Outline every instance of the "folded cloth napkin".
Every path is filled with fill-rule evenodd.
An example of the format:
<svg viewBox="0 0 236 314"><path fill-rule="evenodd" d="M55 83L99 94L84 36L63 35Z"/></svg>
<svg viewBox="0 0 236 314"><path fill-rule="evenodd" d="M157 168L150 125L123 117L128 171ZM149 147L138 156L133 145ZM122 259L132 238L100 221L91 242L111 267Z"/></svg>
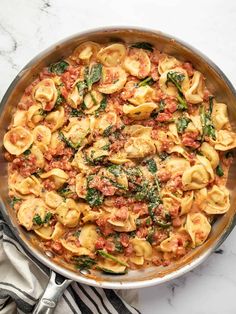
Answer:
<svg viewBox="0 0 236 314"><path fill-rule="evenodd" d="M34 307L47 285L49 273L49 269L36 260L33 256L26 252L24 248L19 244L6 223L5 223L0 214L0 314L25 313L32 313ZM117 291L92 287L74 282L69 286L60 299L54 314L69 314L73 313L92 314L135 314L140 313L133 305L137 306L137 295L135 291L123 291L121 299Z"/></svg>

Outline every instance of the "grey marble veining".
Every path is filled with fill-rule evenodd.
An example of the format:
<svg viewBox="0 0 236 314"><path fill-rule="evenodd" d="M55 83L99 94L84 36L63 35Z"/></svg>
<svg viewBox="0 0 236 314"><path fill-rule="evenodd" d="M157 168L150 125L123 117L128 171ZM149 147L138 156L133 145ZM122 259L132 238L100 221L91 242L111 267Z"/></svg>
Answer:
<svg viewBox="0 0 236 314"><path fill-rule="evenodd" d="M0 97L2 98L7 88L18 72L26 63L38 53L59 40L74 33L91 28L109 25L128 25L143 26L164 31L182 39L194 46L207 55L222 69L236 87L236 64L235 60L236 42L236 1L230 0L226 1L220 0L199 0L194 2L187 0L119 0L85 0L0 0L0 64L1 68L0 81ZM236 290L236 230L234 230L222 246L204 263L196 269L176 280L154 287L138 290L139 298L142 314L236 314L236 308L235 296Z"/></svg>

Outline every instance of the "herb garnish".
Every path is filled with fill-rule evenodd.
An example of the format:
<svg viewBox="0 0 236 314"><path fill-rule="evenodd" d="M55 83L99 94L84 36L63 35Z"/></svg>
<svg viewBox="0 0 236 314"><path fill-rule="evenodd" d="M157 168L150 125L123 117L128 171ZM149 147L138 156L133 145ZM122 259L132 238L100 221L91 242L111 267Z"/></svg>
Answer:
<svg viewBox="0 0 236 314"><path fill-rule="evenodd" d="M177 129L178 133L183 133L187 127L189 123L191 120L189 118L185 117L180 117L179 119L178 117L177 124Z"/></svg>
<svg viewBox="0 0 236 314"><path fill-rule="evenodd" d="M96 261L88 256L84 255L79 256L75 257L76 265L77 268L81 270L84 269L89 269L96 264Z"/></svg>
<svg viewBox="0 0 236 314"><path fill-rule="evenodd" d="M53 73L57 74L61 75L60 74L64 73L69 65L66 61L62 60L62 61L57 62L50 65L49 70L49 71Z"/></svg>
<svg viewBox="0 0 236 314"><path fill-rule="evenodd" d="M131 45L132 48L135 48L147 50L152 52L153 51L153 47L150 43L144 42L138 42Z"/></svg>

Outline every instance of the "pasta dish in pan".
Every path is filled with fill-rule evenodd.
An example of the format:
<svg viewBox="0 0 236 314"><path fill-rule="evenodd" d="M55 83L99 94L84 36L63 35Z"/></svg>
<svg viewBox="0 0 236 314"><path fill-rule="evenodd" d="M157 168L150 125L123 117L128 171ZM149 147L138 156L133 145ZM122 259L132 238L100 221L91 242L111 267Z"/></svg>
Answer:
<svg viewBox="0 0 236 314"><path fill-rule="evenodd" d="M57 258L79 269L97 269L109 274L124 274L130 269L140 269L152 265L169 265L206 241L211 231L211 226L217 216L226 213L230 206L229 192L225 186L229 167L233 157L231 150L236 147L236 134L231 130L226 104L218 102L208 89L204 76L188 62L183 62L161 52L149 43L141 42L130 44L118 43L100 44L93 42L84 42L75 49L71 55L43 69L39 75L25 90L16 108L9 128L4 137L5 157L9 163L9 195L19 223L27 230L37 234L41 249L53 252Z"/></svg>

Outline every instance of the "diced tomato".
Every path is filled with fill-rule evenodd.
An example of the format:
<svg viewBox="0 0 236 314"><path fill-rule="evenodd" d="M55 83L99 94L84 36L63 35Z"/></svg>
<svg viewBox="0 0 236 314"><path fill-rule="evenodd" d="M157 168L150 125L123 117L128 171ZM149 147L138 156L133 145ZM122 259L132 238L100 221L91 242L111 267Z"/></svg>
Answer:
<svg viewBox="0 0 236 314"><path fill-rule="evenodd" d="M166 98L165 103L166 104L165 107L165 112L174 113L177 109L177 102L175 98L170 96Z"/></svg>
<svg viewBox="0 0 236 314"><path fill-rule="evenodd" d="M200 142L199 142L196 140L198 136L198 132L187 132L182 135L182 142L184 146L186 146L191 147L196 149L197 148L200 146Z"/></svg>
<svg viewBox="0 0 236 314"><path fill-rule="evenodd" d="M115 244L112 242L108 240L105 242L105 249L110 253L114 252L116 248L115 249Z"/></svg>
<svg viewBox="0 0 236 314"><path fill-rule="evenodd" d="M139 228L136 233L137 237L142 238L146 238L146 237L148 233L148 228L146 227L139 227Z"/></svg>
<svg viewBox="0 0 236 314"><path fill-rule="evenodd" d="M127 248L129 244L129 238L128 234L124 233L121 233L120 236L120 241L123 247Z"/></svg>
<svg viewBox="0 0 236 314"><path fill-rule="evenodd" d="M133 252L133 247L131 243L127 244L129 245L124 249L124 255L127 256L131 256Z"/></svg>
<svg viewBox="0 0 236 314"><path fill-rule="evenodd" d="M171 172L170 172L166 170L159 170L157 174L158 175L158 179L162 182L167 182L171 177Z"/></svg>
<svg viewBox="0 0 236 314"><path fill-rule="evenodd" d="M99 237L95 244L95 246L96 250L103 249L105 246L106 241L105 240L103 237Z"/></svg>
<svg viewBox="0 0 236 314"><path fill-rule="evenodd" d="M107 221L108 218L103 217L96 219L96 224L98 225L100 229L103 234L103 235L107 236L113 233L113 229L112 227Z"/></svg>
<svg viewBox="0 0 236 314"><path fill-rule="evenodd" d="M36 172L38 168L36 164L36 157L32 154L31 154L25 158L25 156L21 156L14 159L12 165L12 170L17 170L23 177L27 177L31 175L32 173Z"/></svg>
<svg viewBox="0 0 236 314"><path fill-rule="evenodd" d="M210 96L212 95L208 89L205 89L204 92L203 99L204 101L208 101Z"/></svg>
<svg viewBox="0 0 236 314"><path fill-rule="evenodd" d="M178 215L177 217L173 219L172 223L173 227L180 227L182 224L182 220Z"/></svg>
<svg viewBox="0 0 236 314"><path fill-rule="evenodd" d="M119 220L123 221L127 220L129 215L128 208L124 206L116 210L115 215L115 217Z"/></svg>
<svg viewBox="0 0 236 314"><path fill-rule="evenodd" d="M46 190L47 189L49 191L55 190L56 189L56 185L55 185L54 181L49 178L47 179L45 179L43 183L43 184Z"/></svg>
<svg viewBox="0 0 236 314"><path fill-rule="evenodd" d="M54 252L59 255L62 255L64 251L62 244L58 241L57 240L53 242L52 241L51 248L53 251Z"/></svg>
<svg viewBox="0 0 236 314"><path fill-rule="evenodd" d="M147 214L148 214L148 207L146 203L138 202L134 203L134 204L132 208L132 211L135 213L139 213L140 215L141 216Z"/></svg>
<svg viewBox="0 0 236 314"><path fill-rule="evenodd" d="M164 113L159 113L156 119L155 120L159 122L166 122L172 119L173 116L172 113L168 112L162 112Z"/></svg>
<svg viewBox="0 0 236 314"><path fill-rule="evenodd" d="M191 63L187 62L185 62L184 64L183 62L182 68L186 70L188 75L189 76L193 76L194 72L193 68Z"/></svg>

